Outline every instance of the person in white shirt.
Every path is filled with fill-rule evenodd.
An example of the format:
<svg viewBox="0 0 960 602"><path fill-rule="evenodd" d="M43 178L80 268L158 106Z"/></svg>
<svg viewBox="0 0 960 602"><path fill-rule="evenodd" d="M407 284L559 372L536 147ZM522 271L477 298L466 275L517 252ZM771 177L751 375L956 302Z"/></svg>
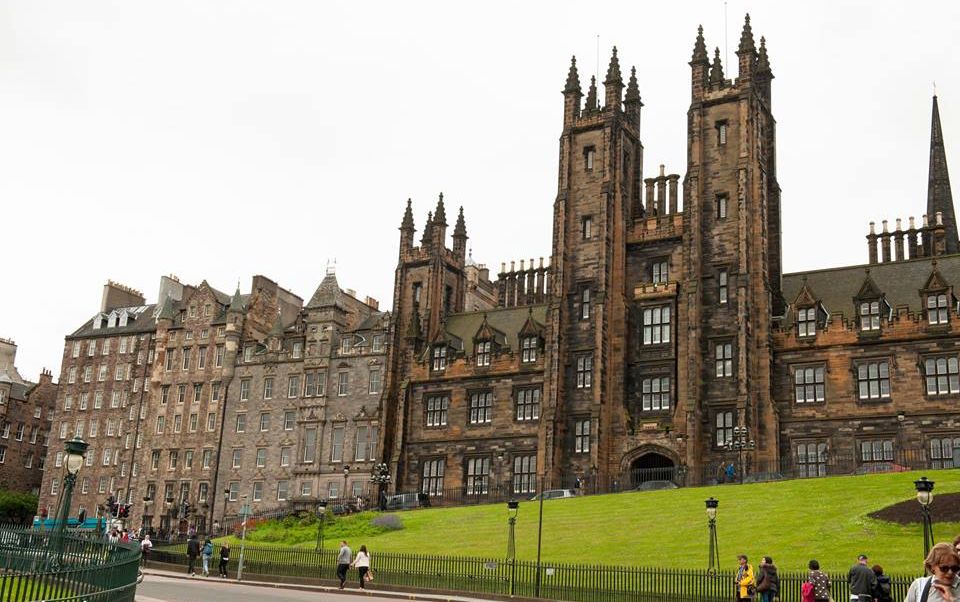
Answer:
<svg viewBox="0 0 960 602"><path fill-rule="evenodd" d="M960 555L951 543L939 543L932 548L924 562L924 568L933 576L917 578L910 586L905 602L954 602L960 600Z"/></svg>
<svg viewBox="0 0 960 602"><path fill-rule="evenodd" d="M359 584L361 589L365 589L365 582L368 581L368 574L370 570L370 557L365 545L361 545L351 565L352 566L357 568L359 573Z"/></svg>

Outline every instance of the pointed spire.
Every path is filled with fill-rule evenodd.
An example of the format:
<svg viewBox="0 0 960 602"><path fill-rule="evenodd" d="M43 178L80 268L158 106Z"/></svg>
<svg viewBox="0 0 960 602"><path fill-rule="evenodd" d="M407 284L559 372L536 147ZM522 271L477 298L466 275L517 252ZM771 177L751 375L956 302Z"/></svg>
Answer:
<svg viewBox="0 0 960 602"><path fill-rule="evenodd" d="M622 86L622 76L618 58L616 45L612 50L612 54L608 68L605 81L604 80L605 85L618 85Z"/></svg>
<svg viewBox="0 0 960 602"><path fill-rule="evenodd" d="M586 102L585 111L590 112L598 109L596 78L591 75L591 83L589 87Z"/></svg>
<svg viewBox="0 0 960 602"><path fill-rule="evenodd" d="M563 91L565 93L572 93L578 95L582 94L581 93L580 81L576 64L576 58L574 55L571 59L571 63L567 78L565 87Z"/></svg>
<svg viewBox="0 0 960 602"><path fill-rule="evenodd" d="M631 66L631 73L628 84L625 99L625 104L629 105L635 103L642 107L642 105L636 74L636 68Z"/></svg>
<svg viewBox="0 0 960 602"><path fill-rule="evenodd" d="M960 245L946 159L944 142L939 112L937 95L933 96L928 182L927 215L934 216L939 212L942 216L942 221L945 233L945 253L951 254L960 252Z"/></svg>
<svg viewBox="0 0 960 602"><path fill-rule="evenodd" d="M750 16L748 12L746 15L739 46L737 54L752 53L756 51L752 30L750 23Z"/></svg>
<svg viewBox="0 0 960 602"><path fill-rule="evenodd" d="M770 71L769 57L768 56L765 41L765 37L762 36L760 40L760 45L758 63L757 67L760 72Z"/></svg>
<svg viewBox="0 0 960 602"><path fill-rule="evenodd" d="M427 246L431 240L433 225L433 216L432 212L428 212L427 220L422 234L421 243L422 246Z"/></svg>
<svg viewBox="0 0 960 602"><path fill-rule="evenodd" d="M412 210L412 201L408 198L403 218L400 229L413 231L415 229Z"/></svg>
<svg viewBox="0 0 960 602"><path fill-rule="evenodd" d="M710 73L710 84L722 84L724 81L724 75L720 56L719 47L716 47L715 54Z"/></svg>
<svg viewBox="0 0 960 602"><path fill-rule="evenodd" d="M696 39L691 62L691 65L696 64L709 64L709 60L704 38L702 24L698 28L698 34Z"/></svg>
<svg viewBox="0 0 960 602"><path fill-rule="evenodd" d="M243 312L243 305L239 285L238 285L234 294L231 301L228 311L237 312Z"/></svg>
<svg viewBox="0 0 960 602"><path fill-rule="evenodd" d="M466 238L466 231L464 214L462 205L460 206L457 221L454 229L453 236Z"/></svg>
<svg viewBox="0 0 960 602"><path fill-rule="evenodd" d="M442 191L439 195L439 198L435 213L434 214L433 224L438 225L447 226L446 220L445 211L443 200L443 195Z"/></svg>

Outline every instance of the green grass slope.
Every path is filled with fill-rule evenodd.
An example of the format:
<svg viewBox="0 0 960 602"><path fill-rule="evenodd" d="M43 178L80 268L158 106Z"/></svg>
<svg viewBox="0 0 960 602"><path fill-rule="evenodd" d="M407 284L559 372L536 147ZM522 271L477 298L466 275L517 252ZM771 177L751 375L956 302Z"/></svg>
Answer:
<svg viewBox="0 0 960 602"><path fill-rule="evenodd" d="M717 525L721 563L732 569L736 554L747 553L753 561L762 555L771 555L782 570L803 570L811 557L832 570L846 569L861 552L892 573L917 573L922 567L922 538L919 524L903 526L867 518L868 513L915 496L913 482L921 472L784 481L771 483L692 488L652 492L634 492L548 501L544 503L542 556L545 561L577 563L675 567L698 567L707 565L707 526L703 502L710 495L720 500ZM504 557L506 549L507 512L504 504L400 512L403 530L369 529L370 513L344 519L326 528L325 547L336 547L336 540L346 537L355 550L362 543L375 555L378 551L442 555ZM521 559L536 559L538 503L522 501L517 522L517 556ZM316 538L316 526L295 527L277 535L278 525L264 525L262 534L254 533L252 545L263 545L266 541L312 548ZM922 472L936 483L935 493L960 492L960 469ZM937 541L950 540L960 532L960 523L935 522L934 529ZM931 510L936 522L936 497ZM273 530L272 537L260 537Z"/></svg>

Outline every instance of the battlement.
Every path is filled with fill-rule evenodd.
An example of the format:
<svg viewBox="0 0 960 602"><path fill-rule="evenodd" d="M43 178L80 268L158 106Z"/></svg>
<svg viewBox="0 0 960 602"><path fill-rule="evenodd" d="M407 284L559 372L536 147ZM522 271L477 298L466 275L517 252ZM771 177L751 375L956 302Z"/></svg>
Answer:
<svg viewBox="0 0 960 602"><path fill-rule="evenodd" d="M888 220L882 220L882 229L880 233L875 232L875 222L870 222L867 236L869 264L873 264L942 255L947 252L946 233L942 213L938 211L934 214L932 222L927 214L922 216L922 226L916 227L914 216L908 217L908 228L904 231L900 217L895 220L896 226L892 233L888 228Z"/></svg>
<svg viewBox="0 0 960 602"><path fill-rule="evenodd" d="M545 302L549 291L550 265L544 263L544 257L539 257L539 264L535 266L534 259L530 258L528 267L523 259L519 260L519 269L517 269L515 261L510 261L510 269L506 270L506 263L502 263L498 279L495 283L498 293L498 307L506 308L536 304Z"/></svg>

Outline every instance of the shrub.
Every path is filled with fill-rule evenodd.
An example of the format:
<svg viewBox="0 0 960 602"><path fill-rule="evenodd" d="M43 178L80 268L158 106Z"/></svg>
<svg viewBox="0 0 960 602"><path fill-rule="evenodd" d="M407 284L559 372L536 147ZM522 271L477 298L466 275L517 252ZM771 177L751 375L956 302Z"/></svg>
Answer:
<svg viewBox="0 0 960 602"><path fill-rule="evenodd" d="M399 516L392 514L384 514L377 516L370 521L373 526L382 528L390 531L403 529L402 521Z"/></svg>

